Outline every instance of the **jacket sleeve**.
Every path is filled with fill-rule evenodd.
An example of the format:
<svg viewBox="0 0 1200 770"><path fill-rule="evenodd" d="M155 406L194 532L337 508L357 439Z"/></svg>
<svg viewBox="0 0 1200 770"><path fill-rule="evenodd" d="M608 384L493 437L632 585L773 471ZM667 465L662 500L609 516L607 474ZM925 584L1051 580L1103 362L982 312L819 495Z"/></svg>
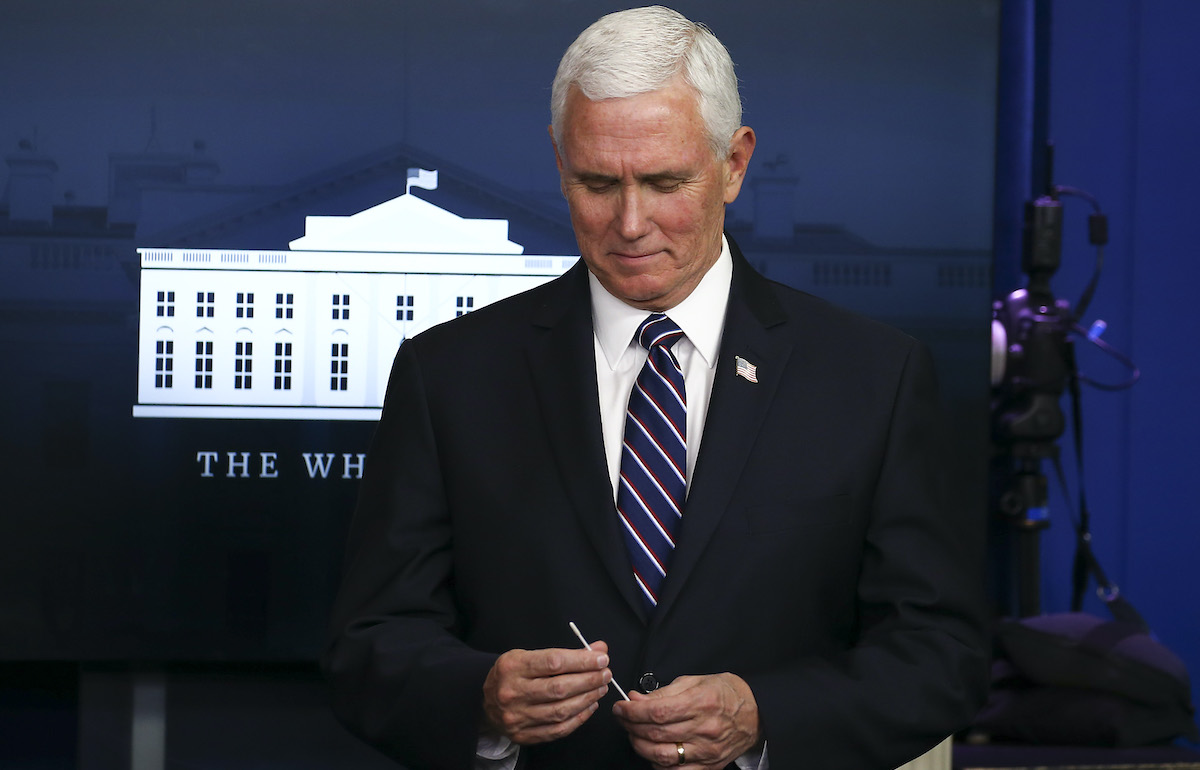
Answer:
<svg viewBox="0 0 1200 770"><path fill-rule="evenodd" d="M924 752L968 723L986 696L989 651L982 575L984 520L951 498L945 476L947 445L941 425L932 360L924 347L913 341L895 380L896 385L873 490L865 490L869 515L856 594L856 629L853 644L838 654L800 659L780 668L746 677L758 702L773 765L797 768L815 761L818 767L892 769Z"/></svg>
<svg viewBox="0 0 1200 770"><path fill-rule="evenodd" d="M333 612L331 641L321 663L331 687L334 713L352 733L411 768L470 767L475 754L482 711L482 685L497 656L471 649L458 639L460 622L453 594L452 530L428 399L415 342L403 344L394 361L382 416L369 452L362 486L348 537L343 580Z"/></svg>

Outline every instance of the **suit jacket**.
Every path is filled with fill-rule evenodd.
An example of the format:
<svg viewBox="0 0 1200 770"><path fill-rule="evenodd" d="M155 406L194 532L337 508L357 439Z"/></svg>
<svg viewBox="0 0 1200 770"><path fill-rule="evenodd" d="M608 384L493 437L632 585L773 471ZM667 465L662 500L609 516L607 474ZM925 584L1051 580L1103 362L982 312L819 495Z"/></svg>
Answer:
<svg viewBox="0 0 1200 770"><path fill-rule="evenodd" d="M980 586L983 526L947 500L932 363L925 349L908 336L762 278L730 243L735 258L731 294L707 421L678 540L657 610L649 618L639 598L620 531L602 445L588 288L583 261L561 278L408 339L397 354L349 538L346 569L324 666L333 688L335 712L351 730L411 768L469 768L479 732L482 684L498 653L514 648L579 647L567 624L573 619L590 639L608 641L615 681L634 688L646 672L665 685L680 675L732 671L747 680L758 702L773 768L895 768L970 721L985 692L987 649ZM521 765L530 768L643 768L610 712L613 690L586 724L564 740L522 749ZM735 355L757 365L757 384L735 374Z"/></svg>

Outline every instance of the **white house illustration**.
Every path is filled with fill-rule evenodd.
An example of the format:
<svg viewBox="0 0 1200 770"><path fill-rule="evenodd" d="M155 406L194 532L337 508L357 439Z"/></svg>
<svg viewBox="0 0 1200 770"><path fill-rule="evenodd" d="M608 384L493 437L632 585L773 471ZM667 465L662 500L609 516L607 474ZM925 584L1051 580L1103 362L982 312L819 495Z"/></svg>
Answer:
<svg viewBox="0 0 1200 770"><path fill-rule="evenodd" d="M379 417L392 359L401 341L430 327L545 282L565 272L578 256L524 256L522 246L508 240L508 221L463 218L408 193L351 216L306 216L305 235L290 242L290 252L184 249L139 249L141 267L138 394L133 416L163 418L329 419L372 420ZM436 188L436 171L409 171L409 187Z"/></svg>

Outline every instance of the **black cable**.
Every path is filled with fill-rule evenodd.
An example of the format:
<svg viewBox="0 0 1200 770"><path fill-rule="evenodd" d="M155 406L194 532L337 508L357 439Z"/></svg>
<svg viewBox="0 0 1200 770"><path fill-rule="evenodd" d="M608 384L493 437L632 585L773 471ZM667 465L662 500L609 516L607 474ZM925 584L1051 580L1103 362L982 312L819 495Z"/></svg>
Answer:
<svg viewBox="0 0 1200 770"><path fill-rule="evenodd" d="M1053 188L1055 194L1062 195L1068 195L1081 198L1088 201L1092 206L1096 213L1101 213L1101 209L1096 198L1085 191L1074 187L1063 185L1058 185Z"/></svg>
<svg viewBox="0 0 1200 770"><path fill-rule="evenodd" d="M1088 217L1089 229L1089 243L1097 247L1095 265L1092 276L1075 306L1074 318L1077 320L1082 318L1095 293L1103 266L1103 247L1108 241L1107 219L1095 197L1083 190L1065 185L1054 186L1054 194L1078 197L1089 202L1094 212Z"/></svg>
<svg viewBox="0 0 1200 770"><path fill-rule="evenodd" d="M1096 262L1092 276L1089 281L1076 304L1076 308L1074 312L1074 318L1077 320L1082 318L1095 293L1103 266L1103 246L1098 245L1096 251Z"/></svg>
<svg viewBox="0 0 1200 770"><path fill-rule="evenodd" d="M1119 587L1108 578L1093 550L1090 517L1085 488L1082 402L1077 368L1072 345L1068 345L1065 351L1065 359L1068 369L1067 383L1072 405L1072 430L1078 486L1078 519L1072 514L1071 518L1076 530L1076 547L1072 567L1072 595L1071 608L1073 612L1081 612L1084 592L1090 575L1096 582L1098 595L1116 620L1130 624L1148 633L1151 628L1129 601L1122 596ZM1060 458L1056 455L1053 461L1064 496L1070 506L1070 498Z"/></svg>
<svg viewBox="0 0 1200 770"><path fill-rule="evenodd" d="M1140 378L1140 370L1131 359L1098 337L1093 337L1077 323L1072 325L1072 330L1081 335L1088 341L1115 359L1133 372L1128 380L1117 383L1106 383L1095 380L1081 373L1076 374L1080 381L1098 389L1111 392L1131 388Z"/></svg>

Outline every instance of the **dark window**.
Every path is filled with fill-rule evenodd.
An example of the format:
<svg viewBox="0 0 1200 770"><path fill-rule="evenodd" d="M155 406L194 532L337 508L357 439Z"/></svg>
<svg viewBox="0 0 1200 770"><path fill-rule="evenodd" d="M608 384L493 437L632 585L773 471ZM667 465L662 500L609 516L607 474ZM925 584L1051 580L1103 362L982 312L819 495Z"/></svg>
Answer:
<svg viewBox="0 0 1200 770"><path fill-rule="evenodd" d="M156 312L158 317L173 317L175 314L175 292L171 291L157 291L157 305Z"/></svg>
<svg viewBox="0 0 1200 770"><path fill-rule="evenodd" d="M254 317L254 293L248 293L238 292L236 296L237 305L236 308L236 317L250 319Z"/></svg>
<svg viewBox="0 0 1200 770"><path fill-rule="evenodd" d="M396 297L396 321L412 321L414 317L414 297L410 295L402 295Z"/></svg>
<svg viewBox="0 0 1200 770"><path fill-rule="evenodd" d="M348 367L349 361L348 344L333 343L331 349L331 390L338 391L346 391L348 387Z"/></svg>
<svg viewBox="0 0 1200 770"><path fill-rule="evenodd" d="M292 342L283 343L277 342L275 346L274 371L275 371L274 386L276 390L291 390L292 374Z"/></svg>
<svg viewBox="0 0 1200 770"><path fill-rule="evenodd" d="M155 372L155 388L173 388L173 341L165 340L157 340L156 345Z"/></svg>
<svg viewBox="0 0 1200 770"><path fill-rule="evenodd" d="M235 357L234 361L235 367L235 389L250 389L252 384L252 342L236 342L235 347Z"/></svg>
<svg viewBox="0 0 1200 770"><path fill-rule="evenodd" d="M195 371L195 389L212 389L213 356L213 341L197 341L196 346Z"/></svg>
<svg viewBox="0 0 1200 770"><path fill-rule="evenodd" d="M291 293L276 293L276 306L275 310L277 319L292 319L294 308L294 295Z"/></svg>

